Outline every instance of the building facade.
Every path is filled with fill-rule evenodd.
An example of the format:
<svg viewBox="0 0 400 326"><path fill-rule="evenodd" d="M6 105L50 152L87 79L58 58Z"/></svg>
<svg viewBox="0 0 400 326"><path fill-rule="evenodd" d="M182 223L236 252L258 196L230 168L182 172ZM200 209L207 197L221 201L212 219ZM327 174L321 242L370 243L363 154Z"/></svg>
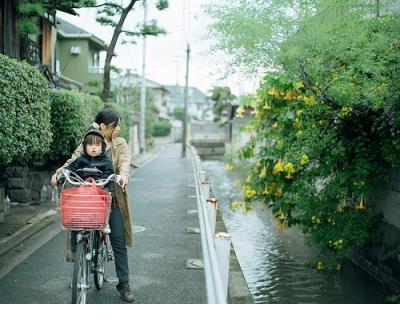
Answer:
<svg viewBox="0 0 400 326"><path fill-rule="evenodd" d="M100 51L107 51L107 46L104 41L82 29L62 19L58 18L57 31L56 64L56 72L59 77L79 82L83 86L83 90L93 93L98 92L101 88L103 77L103 73L100 64Z"/></svg>
<svg viewBox="0 0 400 326"><path fill-rule="evenodd" d="M191 119L200 120L212 120L212 102L207 95L202 92L196 87L188 87L188 114ZM176 107L184 108L184 98L185 86L176 86L166 85L165 87L169 92L166 100L166 104L169 114L173 112Z"/></svg>

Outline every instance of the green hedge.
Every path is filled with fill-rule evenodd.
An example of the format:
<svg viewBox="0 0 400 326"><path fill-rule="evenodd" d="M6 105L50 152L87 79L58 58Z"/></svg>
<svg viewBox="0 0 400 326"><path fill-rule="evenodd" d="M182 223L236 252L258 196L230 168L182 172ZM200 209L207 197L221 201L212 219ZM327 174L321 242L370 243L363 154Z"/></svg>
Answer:
<svg viewBox="0 0 400 326"><path fill-rule="evenodd" d="M81 141L84 133L91 125L97 112L103 108L103 104L99 97L87 95L73 91L61 90L51 90L50 94L51 102L51 121L53 136L49 156L49 161L56 163L60 163L69 158L77 146Z"/></svg>
<svg viewBox="0 0 400 326"><path fill-rule="evenodd" d="M169 135L171 131L171 123L168 121L158 121L154 123L152 129L152 136L155 137L164 137Z"/></svg>
<svg viewBox="0 0 400 326"><path fill-rule="evenodd" d="M0 166L10 165L14 162L21 164L39 159L48 151L51 140L50 117L50 107L49 92L47 82L37 69L25 62L19 62L6 56L0 54Z"/></svg>

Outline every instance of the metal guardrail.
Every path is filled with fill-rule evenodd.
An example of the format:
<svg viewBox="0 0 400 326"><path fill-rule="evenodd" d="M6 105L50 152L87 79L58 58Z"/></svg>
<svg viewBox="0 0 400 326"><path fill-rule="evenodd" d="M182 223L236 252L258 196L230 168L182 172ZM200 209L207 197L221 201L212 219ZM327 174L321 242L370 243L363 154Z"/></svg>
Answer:
<svg viewBox="0 0 400 326"><path fill-rule="evenodd" d="M194 146L188 145L189 151L191 157L194 174L197 202L203 257L203 261L206 285L207 296L207 300L209 304L227 303L229 271L229 262L231 243L231 238L229 234L222 232L215 234L217 206L217 199L209 197L210 189L210 184L206 179L206 174L201 168L201 161Z"/></svg>

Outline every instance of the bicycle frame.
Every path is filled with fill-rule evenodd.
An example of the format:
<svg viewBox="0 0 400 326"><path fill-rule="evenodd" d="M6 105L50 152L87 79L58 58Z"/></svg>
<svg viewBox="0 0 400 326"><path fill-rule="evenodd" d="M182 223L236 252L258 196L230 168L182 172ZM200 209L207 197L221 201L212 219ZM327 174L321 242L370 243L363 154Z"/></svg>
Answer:
<svg viewBox="0 0 400 326"><path fill-rule="evenodd" d="M74 267L72 281L72 292L71 303L85 304L87 299L87 291L90 287L89 280L90 273L94 274L95 285L98 290L102 288L104 280L105 262L113 260L112 251L108 234L102 233L99 229L93 230L85 230L77 231L77 242ZM92 183L83 180L75 174L72 181L71 176L72 172L63 170L62 173L66 180L73 185L77 185L92 186ZM105 186L111 181L120 182L120 177L114 174L110 176L104 181L96 182L96 186Z"/></svg>

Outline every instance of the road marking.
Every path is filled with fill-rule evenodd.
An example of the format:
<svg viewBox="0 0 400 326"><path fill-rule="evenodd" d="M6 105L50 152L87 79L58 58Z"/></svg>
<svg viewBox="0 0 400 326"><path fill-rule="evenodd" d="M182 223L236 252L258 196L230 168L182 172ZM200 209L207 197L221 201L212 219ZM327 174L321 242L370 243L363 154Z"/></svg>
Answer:
<svg viewBox="0 0 400 326"><path fill-rule="evenodd" d="M185 268L190 269L204 269L204 265L201 259L196 259L190 258L192 259L187 259L185 264Z"/></svg>

